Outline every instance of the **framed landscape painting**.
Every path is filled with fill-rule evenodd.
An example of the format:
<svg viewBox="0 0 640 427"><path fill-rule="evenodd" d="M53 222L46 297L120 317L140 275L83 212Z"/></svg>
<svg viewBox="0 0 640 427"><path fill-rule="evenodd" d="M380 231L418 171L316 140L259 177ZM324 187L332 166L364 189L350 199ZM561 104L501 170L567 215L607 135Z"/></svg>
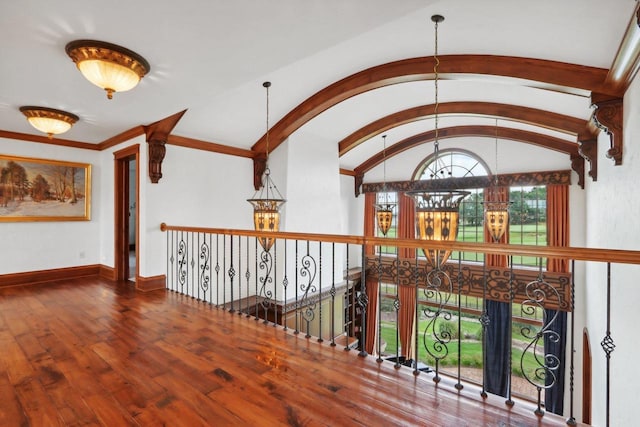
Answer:
<svg viewBox="0 0 640 427"><path fill-rule="evenodd" d="M41 159L10 156L0 154L0 222L49 221L90 221L91 165L87 164Z"/></svg>

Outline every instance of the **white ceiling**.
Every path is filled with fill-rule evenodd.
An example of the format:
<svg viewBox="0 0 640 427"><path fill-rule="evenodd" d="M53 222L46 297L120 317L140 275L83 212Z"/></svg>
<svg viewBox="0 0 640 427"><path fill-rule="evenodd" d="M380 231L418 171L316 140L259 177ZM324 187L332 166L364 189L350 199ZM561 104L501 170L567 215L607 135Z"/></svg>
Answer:
<svg viewBox="0 0 640 427"><path fill-rule="evenodd" d="M271 80L271 125L320 89L353 73L391 61L434 54L434 31L430 16L438 12L446 17L439 30L439 54L494 54L545 59L609 69L636 4L636 0L394 0L180 0L112 0L108 2L65 0L2 1L0 5L0 130L37 134L17 109L23 105L38 105L70 111L81 119L63 138L95 144L136 126L149 124L188 107L188 111L173 131L177 135L249 149L265 131L265 107L263 81ZM433 81L398 84L367 92L343 102L316 117L303 128L336 143L364 125L383 116L415 106L434 103ZM138 87L129 92L115 94L113 100L83 78L63 49L69 41L87 38L120 44L144 56L151 65L151 70ZM441 81L439 101L484 101L523 105L587 119L590 114L588 93L570 95L515 84L505 80L468 78ZM341 158L341 167L353 168L381 149L378 137L375 142L361 146ZM407 137L433 128L434 120L424 120L389 131L388 145ZM446 126L461 124L496 124L493 118L458 116L442 119ZM500 125L527 129L523 125L504 121ZM560 138L564 135L535 129Z"/></svg>

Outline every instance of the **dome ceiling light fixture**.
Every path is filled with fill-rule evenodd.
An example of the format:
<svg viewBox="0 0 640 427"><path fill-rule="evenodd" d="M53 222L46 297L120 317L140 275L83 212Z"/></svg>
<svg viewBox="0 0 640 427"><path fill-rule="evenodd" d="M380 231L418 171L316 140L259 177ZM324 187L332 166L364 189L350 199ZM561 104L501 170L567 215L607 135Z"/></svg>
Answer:
<svg viewBox="0 0 640 427"><path fill-rule="evenodd" d="M123 92L133 89L150 70L150 65L142 56L126 48L106 42L91 40L76 40L67 44L65 48L66 52L86 79L107 92L108 99L112 99L114 92Z"/></svg>
<svg viewBox="0 0 640 427"><path fill-rule="evenodd" d="M53 139L53 135L57 135L68 131L79 119L79 117L71 113L61 110L51 108L34 106L23 106L18 109L26 116L29 123L36 129L48 135L49 139Z"/></svg>

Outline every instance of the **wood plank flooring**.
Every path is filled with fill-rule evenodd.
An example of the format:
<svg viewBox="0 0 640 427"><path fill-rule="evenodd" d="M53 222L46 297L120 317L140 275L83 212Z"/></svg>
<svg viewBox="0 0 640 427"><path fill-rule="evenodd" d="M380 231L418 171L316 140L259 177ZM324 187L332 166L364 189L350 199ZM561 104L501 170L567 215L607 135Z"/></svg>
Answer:
<svg viewBox="0 0 640 427"><path fill-rule="evenodd" d="M355 351L348 351L296 335L291 332L166 291L138 294L128 283L116 283L90 278L38 285L0 289L0 426L224 426L229 425L276 426L514 426L565 425L564 419L547 414L539 421L525 405L506 408L504 399L492 396L483 402L476 391L466 388L459 393L442 383L436 386L427 374L414 377L410 368L395 370L392 363L377 363L373 357L360 358Z"/></svg>

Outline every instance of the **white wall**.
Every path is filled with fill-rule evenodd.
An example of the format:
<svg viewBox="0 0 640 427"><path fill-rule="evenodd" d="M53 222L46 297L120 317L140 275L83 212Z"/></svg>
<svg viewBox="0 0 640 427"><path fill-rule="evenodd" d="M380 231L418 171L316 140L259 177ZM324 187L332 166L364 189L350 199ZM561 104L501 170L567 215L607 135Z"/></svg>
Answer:
<svg viewBox="0 0 640 427"><path fill-rule="evenodd" d="M640 169L640 148L637 143L640 136L640 101L640 79L636 78L626 94L624 101L624 127L623 164L617 167L605 155L609 145L609 138L601 133L598 143L598 182L587 181L586 244L592 247L640 250L640 229L637 218L640 207L640 199L636 197L638 173ZM611 303L611 333L616 347L611 356L611 425L634 425L637 419L636 410L640 370L636 369L640 341L636 337L637 302L640 298L640 288L637 280L640 275L640 266L622 265L613 265L611 269L612 296ZM605 356L600 344L606 333L606 265L591 263L587 266L586 297L586 316L593 358L593 425L605 425L604 391L605 387Z"/></svg>
<svg viewBox="0 0 640 427"><path fill-rule="evenodd" d="M102 190L101 167L99 160L99 153L95 151L62 147L57 145L36 143L0 138L0 153L5 155L87 163L92 164L91 203L91 221L36 222L0 222L0 233L3 243L0 247L0 274L6 274L29 271L33 271L99 264L100 241L95 237L99 235L99 225L101 220L100 197Z"/></svg>

